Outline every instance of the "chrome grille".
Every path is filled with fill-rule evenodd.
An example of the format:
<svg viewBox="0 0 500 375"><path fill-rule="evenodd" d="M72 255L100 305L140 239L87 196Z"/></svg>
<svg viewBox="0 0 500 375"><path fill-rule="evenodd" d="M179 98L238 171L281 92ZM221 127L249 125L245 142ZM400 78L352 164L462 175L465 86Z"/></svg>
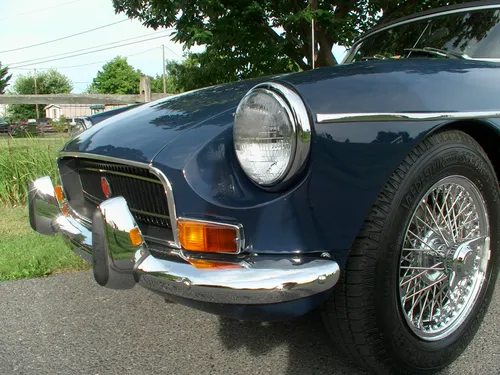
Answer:
<svg viewBox="0 0 500 375"><path fill-rule="evenodd" d="M110 187L111 193L110 197L119 196L123 196L126 200L133 215L138 223L167 228L171 228L170 218L168 212L168 205L165 190L160 180L147 169L126 165L82 159L78 159L76 167L80 180L85 200L93 205L98 205L107 198L104 195L101 185L101 178L105 177Z"/></svg>

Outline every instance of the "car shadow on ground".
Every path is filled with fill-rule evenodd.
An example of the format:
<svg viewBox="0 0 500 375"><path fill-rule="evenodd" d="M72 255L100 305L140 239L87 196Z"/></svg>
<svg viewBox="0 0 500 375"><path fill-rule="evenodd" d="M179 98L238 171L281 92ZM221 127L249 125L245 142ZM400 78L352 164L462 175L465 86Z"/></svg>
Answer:
<svg viewBox="0 0 500 375"><path fill-rule="evenodd" d="M254 357L263 357L274 349L287 344L289 353L286 375L321 374L349 374L356 375L364 373L352 366L346 358L336 351L328 334L325 329L319 311L314 311L302 317L282 322L270 322L263 323L240 321L223 317L219 318L219 337L223 345L229 350L244 348Z"/></svg>

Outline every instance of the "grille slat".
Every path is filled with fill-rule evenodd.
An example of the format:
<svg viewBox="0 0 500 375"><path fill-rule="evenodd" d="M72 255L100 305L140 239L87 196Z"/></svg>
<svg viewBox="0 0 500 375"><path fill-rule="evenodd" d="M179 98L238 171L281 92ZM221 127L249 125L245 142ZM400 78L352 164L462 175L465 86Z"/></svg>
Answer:
<svg viewBox="0 0 500 375"><path fill-rule="evenodd" d="M58 160L61 179L69 205L79 216L90 221L97 206L106 198L102 192L101 177L106 177L111 187L111 197L123 196L127 200L130 210L143 234L147 239L148 245L155 245L173 242L174 236L169 215L167 195L164 187L159 178L146 167L138 167L125 164L85 158L64 157Z"/></svg>
<svg viewBox="0 0 500 375"><path fill-rule="evenodd" d="M111 197L123 196L126 200L132 213L139 225L142 223L160 227L171 228L168 210L168 204L164 190L160 180L147 169L137 167L79 159L78 161L77 170L80 177L85 199L95 205L106 199L101 187L101 177L105 177L109 184L111 192Z"/></svg>

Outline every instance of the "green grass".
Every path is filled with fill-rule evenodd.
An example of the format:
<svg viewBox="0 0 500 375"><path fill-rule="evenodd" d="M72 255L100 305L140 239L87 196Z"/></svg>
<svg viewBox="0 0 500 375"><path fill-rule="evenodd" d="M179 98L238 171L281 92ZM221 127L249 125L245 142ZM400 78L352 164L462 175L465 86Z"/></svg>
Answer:
<svg viewBox="0 0 500 375"><path fill-rule="evenodd" d="M67 140L67 137L47 138L12 138L8 137L0 139L0 204L10 206L23 205L27 202L28 184L37 178L48 175L55 181L59 181L56 168L56 160L57 154Z"/></svg>
<svg viewBox="0 0 500 375"><path fill-rule="evenodd" d="M0 207L0 281L49 275L56 272L71 270L82 270L90 267L78 257L74 255L67 244L59 236L51 237L41 235L33 231L29 225L28 212L26 207Z"/></svg>
<svg viewBox="0 0 500 375"><path fill-rule="evenodd" d="M88 268L87 264L73 254L68 245L59 236L51 237L41 235L32 230L29 225L28 212L25 204L27 200L28 184L37 178L48 175L57 182L56 158L58 151L62 148L67 138L57 137L55 138L0 138L0 280L6 280L42 276L69 270L80 270Z"/></svg>

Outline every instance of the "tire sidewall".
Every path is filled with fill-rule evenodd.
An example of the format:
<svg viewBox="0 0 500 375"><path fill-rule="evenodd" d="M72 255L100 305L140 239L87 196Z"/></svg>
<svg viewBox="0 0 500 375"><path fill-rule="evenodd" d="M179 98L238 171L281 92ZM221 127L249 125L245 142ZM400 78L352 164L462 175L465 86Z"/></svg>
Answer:
<svg viewBox="0 0 500 375"><path fill-rule="evenodd" d="M391 212L384 227L385 236L381 239L375 274L377 279L375 296L376 318L387 351L397 367L410 371L419 368L426 370L443 367L443 363L449 363L459 356L477 331L491 299L499 267L500 231L498 183L493 170L483 154L468 144L460 143L455 140L446 142L437 142L412 166L403 180L391 205ZM442 340L432 342L419 339L410 329L401 308L399 298L399 263L406 229L413 214L424 195L433 185L444 178L453 175L464 176L473 182L485 201L489 219L491 256L482 290L472 310L457 330Z"/></svg>

